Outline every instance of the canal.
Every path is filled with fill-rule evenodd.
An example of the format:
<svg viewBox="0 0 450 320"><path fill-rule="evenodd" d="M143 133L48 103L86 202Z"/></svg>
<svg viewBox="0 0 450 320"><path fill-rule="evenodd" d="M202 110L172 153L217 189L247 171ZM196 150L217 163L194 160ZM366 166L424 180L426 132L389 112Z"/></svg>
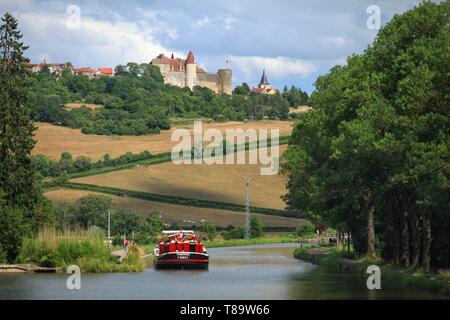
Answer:
<svg viewBox="0 0 450 320"><path fill-rule="evenodd" d="M142 273L81 274L81 290L67 290L66 285L67 274L0 274L0 299L419 299L450 298L418 289L400 288L394 284L382 282L382 290L371 291L367 289L365 275L357 275L325 268L292 258L295 244L275 244L240 247L216 248L210 250L210 270L156 270L151 267L146 268Z"/></svg>

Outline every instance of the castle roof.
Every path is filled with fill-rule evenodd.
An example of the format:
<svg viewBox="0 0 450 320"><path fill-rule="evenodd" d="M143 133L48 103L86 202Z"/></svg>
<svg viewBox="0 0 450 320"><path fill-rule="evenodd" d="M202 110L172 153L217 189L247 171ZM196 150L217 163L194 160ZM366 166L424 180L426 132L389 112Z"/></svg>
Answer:
<svg viewBox="0 0 450 320"><path fill-rule="evenodd" d="M259 85L269 85L269 83L268 83L265 71L265 70L264 68L263 72Z"/></svg>
<svg viewBox="0 0 450 320"><path fill-rule="evenodd" d="M165 57L162 53L155 58L150 62L153 64L167 64L171 66L170 69L172 71L182 71L184 66L188 63L188 59L175 58L171 58ZM206 71L202 68L197 66L196 71L198 73L206 73ZM192 59L194 59L192 52L190 52L192 55ZM189 59L189 54L188 57ZM194 62L195 64L195 59Z"/></svg>
<svg viewBox="0 0 450 320"><path fill-rule="evenodd" d="M189 50L189 54L188 55L185 63L187 64L185 65L190 64L195 64L195 61L194 56L191 50L190 52Z"/></svg>

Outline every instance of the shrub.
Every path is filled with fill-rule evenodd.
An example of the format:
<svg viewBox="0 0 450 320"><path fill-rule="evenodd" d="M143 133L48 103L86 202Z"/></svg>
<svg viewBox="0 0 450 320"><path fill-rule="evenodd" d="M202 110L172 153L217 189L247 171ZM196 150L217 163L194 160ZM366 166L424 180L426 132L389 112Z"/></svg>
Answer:
<svg viewBox="0 0 450 320"><path fill-rule="evenodd" d="M216 227L214 224L210 223L207 223L202 226L202 231L205 232L206 236L208 240L209 241L213 241L216 237Z"/></svg>
<svg viewBox="0 0 450 320"><path fill-rule="evenodd" d="M297 227L296 232L295 232L297 236L302 237L307 235L312 234L315 232L315 225L309 222L305 222L307 223L301 225Z"/></svg>

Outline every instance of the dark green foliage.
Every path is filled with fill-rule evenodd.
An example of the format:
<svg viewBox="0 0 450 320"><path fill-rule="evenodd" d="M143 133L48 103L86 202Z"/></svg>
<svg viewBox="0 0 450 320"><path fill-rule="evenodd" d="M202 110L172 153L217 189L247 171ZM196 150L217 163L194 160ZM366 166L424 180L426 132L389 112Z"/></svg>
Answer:
<svg viewBox="0 0 450 320"><path fill-rule="evenodd" d="M118 234L125 235L131 239L132 233L136 233L139 230L141 221L139 216L136 212L131 210L123 209L116 208L111 216L111 228L114 232L114 234Z"/></svg>
<svg viewBox="0 0 450 320"><path fill-rule="evenodd" d="M309 222L307 222L303 224L299 226L298 226L295 232L297 236L301 237L310 234L314 234L315 232L315 225Z"/></svg>
<svg viewBox="0 0 450 320"><path fill-rule="evenodd" d="M380 255L387 260L413 269L422 268L427 271L431 268L450 266L450 236L448 229L450 222L449 162L450 146L450 84L448 72L450 68L450 32L449 28L450 4L446 1L439 4L427 2L397 17L380 30L373 44L362 54L349 57L347 65L333 67L327 75L319 77L309 103L313 110L300 116L292 135L290 147L284 156L283 167L289 178L289 192L285 197L290 207L303 210L315 221L322 221L335 227L343 223L350 229L355 252L369 255Z"/></svg>
<svg viewBox="0 0 450 320"><path fill-rule="evenodd" d="M255 216L251 216L250 227L251 225L251 238L258 238L262 237L264 233L263 230L263 225L259 219Z"/></svg>
<svg viewBox="0 0 450 320"><path fill-rule="evenodd" d="M249 93L250 89L247 83L245 82L241 84L243 85L237 86L236 86L234 90L234 94L239 95L247 95Z"/></svg>
<svg viewBox="0 0 450 320"><path fill-rule="evenodd" d="M244 239L245 237L245 230L244 226L241 226L236 228L232 226L229 227L227 231L222 232L222 235L225 240L236 239ZM251 216L250 233L252 239L253 238L259 238L263 237L264 233L264 229L263 225L260 221L256 216Z"/></svg>
<svg viewBox="0 0 450 320"><path fill-rule="evenodd" d="M217 230L215 225L211 223L206 223L202 225L202 231L205 233L208 240L209 241L213 241L216 237Z"/></svg>
<svg viewBox="0 0 450 320"><path fill-rule="evenodd" d="M107 225L108 211L111 211L113 206L112 203L112 199L109 197L101 195L96 195L92 194L81 198L76 209L74 211L72 215L73 223L74 225L84 229L87 229L93 226L101 227L106 230Z"/></svg>
<svg viewBox="0 0 450 320"><path fill-rule="evenodd" d="M162 231L164 226L162 221L158 212L153 212L148 216L147 216L143 222L140 227L140 232L139 234L141 243L151 242L155 242L157 238L157 237Z"/></svg>
<svg viewBox="0 0 450 320"><path fill-rule="evenodd" d="M309 97L307 93L301 90L301 88L297 88L293 85L289 91L287 87L288 86L285 86L282 94L283 98L288 101L290 107L292 107L297 108L295 107L307 105Z"/></svg>
<svg viewBox="0 0 450 320"><path fill-rule="evenodd" d="M120 208L113 205L112 198L102 195L96 195L92 194L81 198L77 202L74 206L60 205L58 209L58 220L56 225L61 231L77 229L98 229L102 234L107 234L108 226L108 212L111 216L111 236L113 236L113 245L122 245L124 236L130 240L134 235L134 240L140 244L146 244L155 242L157 237L161 232L163 227L163 223L158 212L151 212L144 220L136 211Z"/></svg>
<svg viewBox="0 0 450 320"><path fill-rule="evenodd" d="M21 42L22 35L17 28L17 21L8 13L1 19L0 32L0 150L0 185L3 190L7 204L20 206L32 210L38 202L33 179L34 175L31 163L30 155L35 143L33 137L35 128L29 116L29 100L28 91L29 87L28 74L23 53L27 48Z"/></svg>
<svg viewBox="0 0 450 320"><path fill-rule="evenodd" d="M83 133L88 134L111 135L133 135L154 134L170 128L169 117L194 118L207 118L217 121L271 118L272 119L287 119L288 109L292 99L289 95L285 97L253 96L247 96L248 86L243 84L236 95L217 95L207 88L196 86L192 92L188 89L163 84L163 80L158 67L148 64L129 63L125 66L117 66L115 76L111 78L105 77L91 79L82 75L73 75L67 72L59 79L47 73L41 73L31 79L31 101L33 118L37 121L42 121L74 128L81 128ZM63 104L75 101L103 105L103 107L93 110L84 106L68 111ZM297 88L290 91L299 93Z"/></svg>
<svg viewBox="0 0 450 320"><path fill-rule="evenodd" d="M43 225L52 221L53 210L48 202L43 198L41 190L37 184L31 159L31 151L35 145L34 134L35 128L30 116L30 100L29 90L31 82L23 52L28 48L21 42L22 35L18 29L17 21L11 14L7 13L1 18L0 31L0 180L0 247L3 253L9 261L14 261L20 249L21 237L29 235ZM53 96L48 99L58 99Z"/></svg>
<svg viewBox="0 0 450 320"><path fill-rule="evenodd" d="M74 174L79 173L88 173L93 174L95 170L99 170L103 168L114 167L120 167L127 164L131 164L151 159L157 160L161 155L152 155L149 151L144 151L138 154L135 154L128 152L116 158L112 159L108 155L104 155L104 159L93 162L91 159L84 156L79 156L73 161L71 154L66 152L62 154L59 161L50 160L46 155L37 155L32 157L32 162L35 170L43 176L46 177L50 176L53 177L58 177L64 174L70 174L71 177L75 177ZM103 173L106 171L100 171Z"/></svg>

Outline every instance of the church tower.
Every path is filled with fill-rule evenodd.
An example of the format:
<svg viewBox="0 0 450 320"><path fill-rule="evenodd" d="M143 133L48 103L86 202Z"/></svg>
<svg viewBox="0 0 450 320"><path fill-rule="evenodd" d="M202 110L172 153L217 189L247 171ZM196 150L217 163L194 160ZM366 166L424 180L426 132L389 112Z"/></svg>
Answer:
<svg viewBox="0 0 450 320"><path fill-rule="evenodd" d="M267 78L265 71L265 70L264 68L263 72L260 82L258 86L260 88L270 88L270 84L268 83Z"/></svg>
<svg viewBox="0 0 450 320"><path fill-rule="evenodd" d="M189 53L185 62L186 75L185 80L185 85L191 89L192 91L193 87L197 84L197 69L194 57L192 51L189 51Z"/></svg>

